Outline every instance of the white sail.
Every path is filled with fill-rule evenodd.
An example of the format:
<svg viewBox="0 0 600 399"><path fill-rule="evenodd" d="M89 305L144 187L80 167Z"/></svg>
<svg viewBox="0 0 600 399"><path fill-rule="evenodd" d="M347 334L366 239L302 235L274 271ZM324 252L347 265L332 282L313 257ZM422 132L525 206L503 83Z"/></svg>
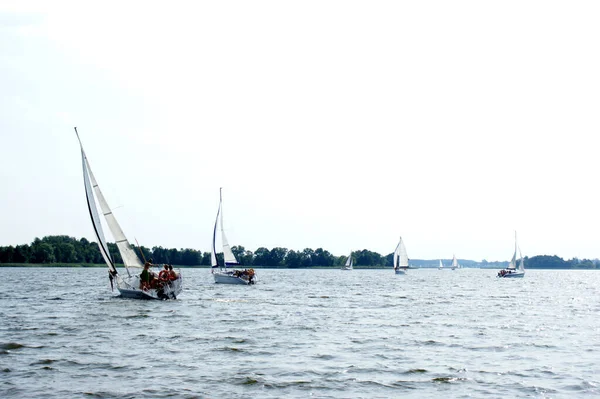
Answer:
<svg viewBox="0 0 600 399"><path fill-rule="evenodd" d="M441 258L439 261L439 269L443 269L443 264Z"/></svg>
<svg viewBox="0 0 600 399"><path fill-rule="evenodd" d="M225 232L223 225L222 197L220 189L220 209L221 207L220 219L222 242L225 266L230 265L237 265L239 264L233 253L226 237Z"/></svg>
<svg viewBox="0 0 600 399"><path fill-rule="evenodd" d="M92 185L104 217L111 232L126 267L143 267L143 265L128 241L104 197L96 181L86 157L85 161L87 165Z"/></svg>
<svg viewBox="0 0 600 399"><path fill-rule="evenodd" d="M519 253L520 259L518 265L518 270L524 272L525 268L524 267L524 261L520 248L519 249Z"/></svg>
<svg viewBox="0 0 600 399"><path fill-rule="evenodd" d="M352 251L349 255L345 264L345 268L350 269L354 268L353 267Z"/></svg>
<svg viewBox="0 0 600 399"><path fill-rule="evenodd" d="M102 228L94 197L93 190L91 186L87 165L85 153L82 147L81 149L83 174L84 178L84 185L86 193L86 197L91 218L100 251L109 269L113 274L117 273L111 256L109 252L108 247Z"/></svg>
<svg viewBox="0 0 600 399"><path fill-rule="evenodd" d="M220 219L219 218L221 210L221 203L220 201L217 214L214 225L213 234L213 238L211 248L211 264L212 268L215 268L219 266L217 258L216 246L216 242L217 226Z"/></svg>
<svg viewBox="0 0 600 399"><path fill-rule="evenodd" d="M395 250L394 255L394 269L403 268L408 268L409 264L408 263L408 257L406 249L403 241L401 237L400 236L400 240Z"/></svg>
<svg viewBox="0 0 600 399"><path fill-rule="evenodd" d="M452 269L460 268L460 264L459 266L458 261L455 255L453 255L452 265Z"/></svg>
<svg viewBox="0 0 600 399"><path fill-rule="evenodd" d="M516 270L517 266L517 242L516 231L515 234L515 247L514 251L513 256L508 267L506 268L509 270Z"/></svg>
<svg viewBox="0 0 600 399"><path fill-rule="evenodd" d="M129 243L118 223L102 193L92 171L88 160L80 140L79 141L81 149L84 167L84 183L86 186L86 195L91 185L101 210L114 239L126 267L142 267L142 264ZM86 175L89 175L89 182L86 178ZM93 213L92 215L93 222L95 223ZM99 239L104 239L103 234ZM103 257L107 260L103 252Z"/></svg>
<svg viewBox="0 0 600 399"><path fill-rule="evenodd" d="M218 211L217 216L215 223L213 235L213 243L211 257L211 263L212 267L225 267L225 268L229 265L238 265L239 263L235 257L227 240L223 226L222 198L221 188L220 190L220 199ZM217 260L216 253L216 235L217 223L220 223L221 235L224 258L225 265L219 265Z"/></svg>

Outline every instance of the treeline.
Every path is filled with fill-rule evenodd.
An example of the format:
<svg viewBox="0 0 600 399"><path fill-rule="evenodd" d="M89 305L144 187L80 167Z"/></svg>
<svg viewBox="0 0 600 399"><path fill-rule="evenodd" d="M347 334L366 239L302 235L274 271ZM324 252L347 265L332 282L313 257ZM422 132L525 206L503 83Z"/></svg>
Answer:
<svg viewBox="0 0 600 399"><path fill-rule="evenodd" d="M526 269L593 269L600 268L600 261L597 259L591 260L574 258L570 260L564 260L557 256L540 255L529 258L527 257L524 258Z"/></svg>
<svg viewBox="0 0 600 399"><path fill-rule="evenodd" d="M96 242L91 242L84 238L78 239L63 235L58 236L47 236L41 239L37 238L30 244L0 247L0 263L63 264L79 263L84 264L104 264L103 259ZM232 251L240 264L246 267L252 267L256 266L290 268L321 267L332 267L344 265L348 256L335 256L328 251L321 248L315 250L308 248L301 251L290 250L280 247L269 249L262 247L253 252L246 249L242 246L233 246ZM188 248L184 249L168 248L157 246L151 248L132 246L141 260L151 260L157 264L167 263L183 266L211 266L210 252L203 252ZM354 264L369 267L392 266L392 253L386 256L367 250L353 252ZM110 253L116 263L122 263L122 259L116 245L112 243L108 243ZM221 265L223 261L223 253L217 254Z"/></svg>
<svg viewBox="0 0 600 399"><path fill-rule="evenodd" d="M37 238L30 244L0 247L0 263L22 264L103 264L104 262L97 244L84 238L78 239L63 235L47 236L41 239ZM233 246L232 251L242 266L251 267L303 268L312 267L340 267L346 263L347 255L336 256L321 248L314 250L309 248L299 251L278 247L270 249L262 247L253 252L246 249L242 246ZM151 248L132 246L141 260L151 260L157 264L168 263L181 266L211 266L210 253L188 248L184 249L168 248L157 246ZM539 255L541 256L524 257L526 269L600 269L600 261L574 258L570 260L564 260L557 256ZM391 267L393 263L393 254L383 255L365 249L353 252L354 264L359 267ZM459 260L461 267L504 268L509 262L498 262ZM414 259L409 262L414 267L437 267L439 260L420 260ZM123 263L116 244L108 242L109 250L115 263ZM223 253L217 254L221 265L223 262ZM445 267L449 266L446 259Z"/></svg>

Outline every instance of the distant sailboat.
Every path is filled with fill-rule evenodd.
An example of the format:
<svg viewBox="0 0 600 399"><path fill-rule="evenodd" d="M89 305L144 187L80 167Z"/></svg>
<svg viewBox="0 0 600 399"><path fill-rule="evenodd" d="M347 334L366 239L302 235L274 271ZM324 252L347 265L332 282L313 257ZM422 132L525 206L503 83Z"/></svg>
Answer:
<svg viewBox="0 0 600 399"><path fill-rule="evenodd" d="M499 271L497 277L504 278L523 278L525 273L524 262L520 248L518 247L516 233L515 231L515 249L511 260L507 268ZM517 261L517 248L519 251L519 258Z"/></svg>
<svg viewBox="0 0 600 399"><path fill-rule="evenodd" d="M142 288L139 272L144 267L123 232L106 200L103 195L91 169L76 128L75 128L81 151L85 190L88 208L100 251L109 269L109 277L112 287L114 279L120 294L124 297L139 299L174 299L182 292L182 276L179 271L176 279L168 282L156 280L148 287ZM96 201L99 203L102 213L115 241L127 272L127 276L120 275L110 254L96 205Z"/></svg>
<svg viewBox="0 0 600 399"><path fill-rule="evenodd" d="M234 269L229 270L227 266L235 266L239 264L233 253L227 240L223 226L222 201L222 191L220 188L220 200L216 219L214 224L211 257L212 273L214 277L215 283L230 284L255 284L255 274L253 269L238 270ZM220 264L217 257L216 246L217 227L220 222L221 230L221 238L224 257L224 264Z"/></svg>
<svg viewBox="0 0 600 399"><path fill-rule="evenodd" d="M441 258L439 261L439 265L438 269L441 270L443 269L443 264Z"/></svg>
<svg viewBox="0 0 600 399"><path fill-rule="evenodd" d="M341 269L344 270L353 270L353 265L352 252L351 252L348 257L345 264Z"/></svg>
<svg viewBox="0 0 600 399"><path fill-rule="evenodd" d="M460 268L460 264L459 266L458 261L455 255L453 255L452 265L451 266L451 270L454 270Z"/></svg>
<svg viewBox="0 0 600 399"><path fill-rule="evenodd" d="M393 263L395 274L406 274L406 270L408 269L409 265L409 261L406 249L403 241L401 236L399 242L394 252L393 257Z"/></svg>

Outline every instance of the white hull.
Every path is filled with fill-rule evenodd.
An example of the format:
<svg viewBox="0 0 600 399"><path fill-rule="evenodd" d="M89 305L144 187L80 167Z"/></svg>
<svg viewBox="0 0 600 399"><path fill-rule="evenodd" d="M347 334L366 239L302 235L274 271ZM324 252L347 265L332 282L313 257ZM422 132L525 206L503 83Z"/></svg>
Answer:
<svg viewBox="0 0 600 399"><path fill-rule="evenodd" d="M183 291L183 279L181 273L178 273L178 279L165 284L162 290L152 289L144 290L140 289L140 280L139 276L134 276L122 278L118 278L117 283L117 288L122 297L134 299L156 299L160 300L167 299L177 299L177 296Z"/></svg>
<svg viewBox="0 0 600 399"><path fill-rule="evenodd" d="M514 271L511 273L512 272L508 272L503 275L499 273L498 273L497 277L502 278L523 278L525 274L525 272L521 271Z"/></svg>
<svg viewBox="0 0 600 399"><path fill-rule="evenodd" d="M349 267L342 267L341 270L353 270L353 268Z"/></svg>
<svg viewBox="0 0 600 399"><path fill-rule="evenodd" d="M399 275L403 275L406 274L406 270L402 269L395 269L395 274Z"/></svg>
<svg viewBox="0 0 600 399"><path fill-rule="evenodd" d="M213 274L215 283L224 284L239 284L244 285L255 284L255 278L250 280L245 276L236 276L231 272L214 272Z"/></svg>

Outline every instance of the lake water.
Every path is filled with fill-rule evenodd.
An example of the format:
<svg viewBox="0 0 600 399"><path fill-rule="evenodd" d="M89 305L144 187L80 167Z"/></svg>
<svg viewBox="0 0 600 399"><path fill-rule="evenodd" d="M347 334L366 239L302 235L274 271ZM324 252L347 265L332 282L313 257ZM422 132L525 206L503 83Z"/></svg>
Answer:
<svg viewBox="0 0 600 399"><path fill-rule="evenodd" d="M260 282L254 286L215 285L208 269L184 269L184 291L176 301L143 301L117 298L110 290L105 268L1 268L0 299L0 398L284 398L476 398L503 397L561 398L600 397L600 271L528 271L524 279L496 279L496 270L410 270L406 276L395 276L391 270L256 270Z"/></svg>

